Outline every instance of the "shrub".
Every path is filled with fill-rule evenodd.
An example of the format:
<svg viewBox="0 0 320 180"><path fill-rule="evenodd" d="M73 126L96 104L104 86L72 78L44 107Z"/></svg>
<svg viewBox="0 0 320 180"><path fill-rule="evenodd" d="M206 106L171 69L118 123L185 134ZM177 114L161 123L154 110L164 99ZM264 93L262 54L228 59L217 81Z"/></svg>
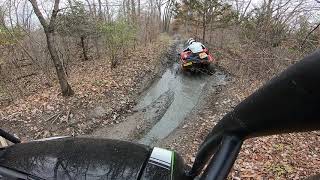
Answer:
<svg viewBox="0 0 320 180"><path fill-rule="evenodd" d="M11 46L16 44L18 40L23 38L24 34L20 28L18 27L16 27L10 30L10 33L9 30L2 26L0 26L0 46Z"/></svg>
<svg viewBox="0 0 320 180"><path fill-rule="evenodd" d="M123 20L119 20L109 23L102 24L101 23L100 28L101 33L105 36L105 43L109 52L110 52L111 66L113 69L118 64L120 51L121 50L123 51L124 48L126 48L131 45L135 42L137 33L137 29L135 25L134 24L130 24L127 22Z"/></svg>

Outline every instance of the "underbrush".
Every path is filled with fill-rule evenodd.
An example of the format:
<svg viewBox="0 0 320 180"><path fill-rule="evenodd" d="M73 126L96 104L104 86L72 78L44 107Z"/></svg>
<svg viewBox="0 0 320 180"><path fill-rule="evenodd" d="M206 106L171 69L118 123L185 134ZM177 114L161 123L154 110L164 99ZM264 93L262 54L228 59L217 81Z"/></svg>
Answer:
<svg viewBox="0 0 320 180"><path fill-rule="evenodd" d="M72 97L64 98L60 93L58 85L48 88L29 96L24 97L14 101L8 106L0 108L0 118L1 128L16 134L23 139L36 139L45 137L65 135L75 135L88 134L97 128L119 122L120 115L129 111L134 104L136 98L141 91L140 87L145 77L151 77L155 76L155 70L161 63L161 57L166 51L170 43L169 38L164 35L155 42L135 47L135 50L127 53L128 57L122 57L121 62L116 68L111 68L111 63L107 58L93 61L84 61L74 64L70 73L69 81L75 93Z"/></svg>
<svg viewBox="0 0 320 180"><path fill-rule="evenodd" d="M237 81L238 91L237 93L241 100L250 95L254 91L260 87L266 82L274 77L289 66L295 63L299 60L306 55L297 50L293 50L289 48L284 46L274 47L263 47L258 44L248 40L245 44L234 44L221 48L213 48L221 54L219 65L226 69L229 73L233 75Z"/></svg>

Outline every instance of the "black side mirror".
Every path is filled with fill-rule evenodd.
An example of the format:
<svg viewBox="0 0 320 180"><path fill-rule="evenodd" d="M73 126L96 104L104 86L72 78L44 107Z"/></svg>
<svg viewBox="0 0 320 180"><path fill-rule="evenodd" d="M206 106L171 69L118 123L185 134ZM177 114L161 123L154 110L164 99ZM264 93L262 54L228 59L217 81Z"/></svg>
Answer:
<svg viewBox="0 0 320 180"><path fill-rule="evenodd" d="M248 138L267 135L295 132L311 131L320 129L320 52L319 50L290 67L247 98L242 102L231 112L224 117L219 122L213 129L201 146L192 169L189 175L194 176L198 175L212 154L216 152L220 144L233 139L231 145L234 150L229 149L227 153L235 153L231 159L234 161L241 146L242 141ZM223 138L228 140L222 141ZM231 166L234 165L232 161Z"/></svg>

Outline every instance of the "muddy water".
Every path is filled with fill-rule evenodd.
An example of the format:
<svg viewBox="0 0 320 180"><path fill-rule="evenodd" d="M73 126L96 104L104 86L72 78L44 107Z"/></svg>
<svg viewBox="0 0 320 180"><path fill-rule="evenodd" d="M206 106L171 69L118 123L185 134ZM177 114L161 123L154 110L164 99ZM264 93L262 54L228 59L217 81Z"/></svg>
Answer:
<svg viewBox="0 0 320 180"><path fill-rule="evenodd" d="M159 140L164 138L170 134L184 119L190 111L194 108L197 103L203 88L207 82L209 75L187 75L179 73L179 65L175 63L172 67L168 68L161 78L150 87L147 91L144 96L138 104L138 108L142 108L147 106L155 100L162 94L169 90L174 91L174 99L171 105L166 112L159 122L147 133L147 135L140 139L140 143L149 145Z"/></svg>

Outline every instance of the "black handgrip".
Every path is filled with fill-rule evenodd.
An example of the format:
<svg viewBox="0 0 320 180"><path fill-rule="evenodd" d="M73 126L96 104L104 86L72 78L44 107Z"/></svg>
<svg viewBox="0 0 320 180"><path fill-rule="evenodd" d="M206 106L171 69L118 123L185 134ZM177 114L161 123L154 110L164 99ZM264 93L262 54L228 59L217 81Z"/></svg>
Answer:
<svg viewBox="0 0 320 180"><path fill-rule="evenodd" d="M241 147L243 140L236 136L228 135L223 138L222 143L219 148L218 150L212 158L209 164L201 177L201 180L225 180L228 175L236 159L241 148Z"/></svg>
<svg viewBox="0 0 320 180"><path fill-rule="evenodd" d="M0 136L1 136L6 139L10 141L11 142L16 144L17 143L21 143L21 140L12 135L5 131L1 129L0 130Z"/></svg>

